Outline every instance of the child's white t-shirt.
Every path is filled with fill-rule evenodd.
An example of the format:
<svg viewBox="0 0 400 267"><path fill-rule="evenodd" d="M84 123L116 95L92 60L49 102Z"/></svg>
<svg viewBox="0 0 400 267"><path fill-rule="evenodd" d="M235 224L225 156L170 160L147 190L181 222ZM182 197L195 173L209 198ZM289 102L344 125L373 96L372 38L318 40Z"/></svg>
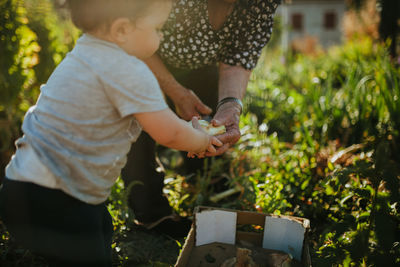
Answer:
<svg viewBox="0 0 400 267"><path fill-rule="evenodd" d="M115 181L126 162L126 156L132 144L140 134L142 128L132 114L159 111L168 108L156 78L144 62L126 53L115 44L84 34L77 42L76 46L57 67L46 84L41 87L41 93L35 106L31 107L25 116L22 128L25 135L16 142L17 150L6 169L6 175L9 179L32 182L47 187L60 189L78 199L91 204L98 204L106 200Z"/></svg>

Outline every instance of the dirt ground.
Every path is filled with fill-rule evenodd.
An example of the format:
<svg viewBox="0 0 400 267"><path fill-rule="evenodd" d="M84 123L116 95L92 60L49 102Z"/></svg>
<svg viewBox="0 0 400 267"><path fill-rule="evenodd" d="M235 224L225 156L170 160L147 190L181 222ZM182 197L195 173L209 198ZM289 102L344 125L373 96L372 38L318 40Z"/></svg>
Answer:
<svg viewBox="0 0 400 267"><path fill-rule="evenodd" d="M113 255L113 266L117 267L134 266L144 267L151 266L173 266L179 254L181 247L184 243L184 239L180 240L175 240L167 236L156 233L152 231L147 231L132 224L124 230L118 233L114 236ZM48 267L46 261L42 258L32 254L31 252L16 245L9 235L1 221L0 222L0 267Z"/></svg>
<svg viewBox="0 0 400 267"><path fill-rule="evenodd" d="M119 248L114 248L114 266L139 266L143 267L148 266L173 266L175 263L179 254L180 250L184 243L185 239L175 240L165 235L161 235L153 231L147 231L132 224L129 228L114 238L118 247Z"/></svg>

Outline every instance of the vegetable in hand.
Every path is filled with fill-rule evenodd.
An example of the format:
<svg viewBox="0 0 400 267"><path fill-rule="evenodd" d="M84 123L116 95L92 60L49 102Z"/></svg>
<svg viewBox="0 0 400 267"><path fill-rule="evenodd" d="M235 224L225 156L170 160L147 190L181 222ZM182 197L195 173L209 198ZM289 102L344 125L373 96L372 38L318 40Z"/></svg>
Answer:
<svg viewBox="0 0 400 267"><path fill-rule="evenodd" d="M205 120L198 120L199 123L203 130L208 134L213 136L222 134L226 132L226 129L224 125L223 125L216 127L212 125L212 124ZM192 123L193 122L189 121L190 125L192 125Z"/></svg>

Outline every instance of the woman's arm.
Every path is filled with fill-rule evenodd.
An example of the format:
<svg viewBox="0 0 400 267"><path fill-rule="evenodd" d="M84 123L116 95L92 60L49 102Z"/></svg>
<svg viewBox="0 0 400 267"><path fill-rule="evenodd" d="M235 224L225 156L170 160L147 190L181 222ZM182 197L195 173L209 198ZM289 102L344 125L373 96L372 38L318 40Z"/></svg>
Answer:
<svg viewBox="0 0 400 267"><path fill-rule="evenodd" d="M193 91L184 87L179 83L175 79L166 67L157 54L154 54L153 56L145 60L145 62L154 73L159 83L161 88L166 95L174 102L176 108L176 112L181 118L185 120L190 120L193 116L208 115L213 111L201 101Z"/></svg>
<svg viewBox="0 0 400 267"><path fill-rule="evenodd" d="M239 124L241 109L240 105L235 102L226 102L218 108L212 122L214 126L225 125L227 132L217 137L224 145L217 149L216 153L207 153L206 156L211 156L220 155L227 151L229 147L236 143L240 138L240 133ZM227 97L235 97L242 100L245 94L251 71L247 70L240 66L231 66L220 62L219 67L219 101Z"/></svg>
<svg viewBox="0 0 400 267"><path fill-rule="evenodd" d="M180 119L169 109L166 109L161 111L140 113L134 114L135 117L144 129L154 140L162 145L179 150L199 153L207 151L211 151L215 153L215 149L213 145L219 146L223 144L216 138L207 134L200 130L200 126L195 118L193 125L196 129L186 122Z"/></svg>
<svg viewBox="0 0 400 267"><path fill-rule="evenodd" d="M233 66L222 63L219 63L219 100L228 97L235 97L241 100L244 98L247 86L251 73L251 71L245 69L241 66Z"/></svg>

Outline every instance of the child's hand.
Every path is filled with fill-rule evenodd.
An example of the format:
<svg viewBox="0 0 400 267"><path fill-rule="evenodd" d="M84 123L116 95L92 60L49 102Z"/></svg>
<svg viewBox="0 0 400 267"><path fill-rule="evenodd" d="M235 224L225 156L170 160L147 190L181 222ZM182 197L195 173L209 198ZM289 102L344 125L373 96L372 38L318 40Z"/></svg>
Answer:
<svg viewBox="0 0 400 267"><path fill-rule="evenodd" d="M189 152L187 156L190 158L195 158L196 156L199 158L203 158L205 157L205 153L208 152L214 153L217 151L216 150L215 146L219 147L223 145L223 144L220 140L213 136L209 135L209 141L208 146L205 151L199 152L197 153L193 152ZM208 135L208 134L200 125L197 117L193 117L191 122L192 122L193 129L194 128L201 131L206 134Z"/></svg>
<svg viewBox="0 0 400 267"><path fill-rule="evenodd" d="M200 158L204 158L207 151L208 152L215 153L216 151L216 150L215 146L219 147L223 145L223 144L220 140L213 136L209 136L209 144L206 150L202 152L198 153L192 152L188 152L188 155L186 155L190 158L194 158L196 157Z"/></svg>

